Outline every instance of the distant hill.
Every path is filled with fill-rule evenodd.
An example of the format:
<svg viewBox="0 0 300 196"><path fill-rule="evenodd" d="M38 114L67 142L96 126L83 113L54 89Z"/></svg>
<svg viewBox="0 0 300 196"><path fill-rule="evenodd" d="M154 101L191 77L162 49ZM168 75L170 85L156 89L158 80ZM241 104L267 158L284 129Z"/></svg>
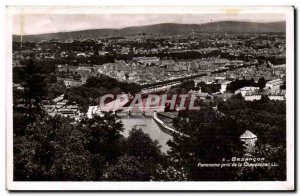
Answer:
<svg viewBox="0 0 300 196"><path fill-rule="evenodd" d="M280 32L285 32L286 26L286 22L277 22L265 23L249 22L227 21L223 21L221 22L215 22L200 24L187 24L165 23L150 25L140 26L136 26L119 29L97 29L77 31L65 32L52 33L35 35L27 35L23 36L23 41L29 41L50 40L52 39L63 40L80 38L93 39L102 38L106 36L122 36L138 34L142 33L149 34L155 34L168 35L189 32L193 32L208 33L212 32L221 33L257 33ZM20 35L13 35L13 41L20 41Z"/></svg>

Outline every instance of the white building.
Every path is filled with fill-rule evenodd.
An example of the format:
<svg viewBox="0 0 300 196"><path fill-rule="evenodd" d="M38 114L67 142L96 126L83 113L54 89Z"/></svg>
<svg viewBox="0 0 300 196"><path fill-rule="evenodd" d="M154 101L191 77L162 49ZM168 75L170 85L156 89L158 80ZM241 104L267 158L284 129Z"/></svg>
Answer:
<svg viewBox="0 0 300 196"><path fill-rule="evenodd" d="M250 131L248 130L247 130L240 136L240 140L244 142L251 141L257 141L257 136Z"/></svg>
<svg viewBox="0 0 300 196"><path fill-rule="evenodd" d="M63 100L64 98L64 94L63 94L58 97L52 100L56 103Z"/></svg>
<svg viewBox="0 0 300 196"><path fill-rule="evenodd" d="M133 57L132 61L145 64L149 65L152 64L158 64L160 59L157 57Z"/></svg>
<svg viewBox="0 0 300 196"><path fill-rule="evenodd" d="M73 87L81 86L82 84L82 82L81 81L77 81L73 79L67 79L69 78L65 79L64 78L64 82L63 80L65 86L68 88Z"/></svg>
<svg viewBox="0 0 300 196"><path fill-rule="evenodd" d="M254 148L256 144L257 138L257 136L250 131L248 130L246 130L240 137L240 139L243 144L245 156L251 156L251 155L255 148Z"/></svg>
<svg viewBox="0 0 300 196"><path fill-rule="evenodd" d="M208 93L201 92L201 88L200 87L199 91L190 90L188 93L196 97L198 97L202 100L204 100L209 98L213 98L212 95L211 95Z"/></svg>
<svg viewBox="0 0 300 196"><path fill-rule="evenodd" d="M281 101L285 100L285 96L283 95L270 95L267 97L271 100L277 100Z"/></svg>
<svg viewBox="0 0 300 196"><path fill-rule="evenodd" d="M244 97L245 101L249 101L260 100L262 97L262 95L245 95Z"/></svg>
<svg viewBox="0 0 300 196"><path fill-rule="evenodd" d="M244 98L247 93L247 95L251 94L250 95L254 93L259 90L259 87L244 87L242 88L241 88L235 91L235 95L236 94L242 93L241 94Z"/></svg>
<svg viewBox="0 0 300 196"><path fill-rule="evenodd" d="M268 81L265 86L265 89L270 90L272 92L280 91L280 86L283 85L284 81L281 79L276 79L274 80Z"/></svg>
<svg viewBox="0 0 300 196"><path fill-rule="evenodd" d="M223 82L221 85L220 93L221 91L221 93L225 93L227 88L227 85L231 83L231 81L225 81L227 82Z"/></svg>

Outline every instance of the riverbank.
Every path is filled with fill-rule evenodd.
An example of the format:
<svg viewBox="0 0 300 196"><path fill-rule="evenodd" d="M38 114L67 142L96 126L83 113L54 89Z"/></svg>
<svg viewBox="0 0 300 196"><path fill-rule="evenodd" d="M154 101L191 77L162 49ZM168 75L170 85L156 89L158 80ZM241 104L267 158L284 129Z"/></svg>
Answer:
<svg viewBox="0 0 300 196"><path fill-rule="evenodd" d="M154 120L162 130L163 131L168 134L172 136L177 135L186 136L186 135L175 130L175 129L168 126L158 117L157 112L154 112L153 114L153 118Z"/></svg>
<svg viewBox="0 0 300 196"><path fill-rule="evenodd" d="M119 120L123 123L124 127L124 132L123 130L122 134L125 138L129 136L129 132L134 128L139 129L139 128L143 130L143 132L149 134L150 136L153 140L157 140L158 142L161 147L161 151L165 153L171 148L167 145L168 141L173 139L173 137L162 130L154 120L152 115L151 117L141 115L139 116L126 116L118 117L118 121Z"/></svg>

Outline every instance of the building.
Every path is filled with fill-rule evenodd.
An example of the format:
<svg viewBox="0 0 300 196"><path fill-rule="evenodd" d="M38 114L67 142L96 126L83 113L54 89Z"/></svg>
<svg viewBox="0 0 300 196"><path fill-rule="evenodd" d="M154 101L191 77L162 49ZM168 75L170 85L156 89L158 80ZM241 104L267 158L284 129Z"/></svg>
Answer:
<svg viewBox="0 0 300 196"><path fill-rule="evenodd" d="M63 100L64 98L64 94L63 94L58 97L52 100L56 103Z"/></svg>
<svg viewBox="0 0 300 196"><path fill-rule="evenodd" d="M166 72L179 72L188 71L188 67L187 64L186 64L183 62L176 62L178 63L174 63L169 66L166 68Z"/></svg>
<svg viewBox="0 0 300 196"><path fill-rule="evenodd" d="M284 101L285 100L285 96L283 95L270 95L267 97L271 100L275 100Z"/></svg>
<svg viewBox="0 0 300 196"><path fill-rule="evenodd" d="M58 67L57 65L58 69L59 72L70 73L76 73L76 69L78 69L78 66L73 66L65 64L66 65L58 65Z"/></svg>
<svg viewBox="0 0 300 196"><path fill-rule="evenodd" d="M262 95L245 95L244 97L245 101L249 101L260 100L262 97Z"/></svg>
<svg viewBox="0 0 300 196"><path fill-rule="evenodd" d="M160 63L161 68L162 67L170 65L174 63L174 60L161 60Z"/></svg>
<svg viewBox="0 0 300 196"><path fill-rule="evenodd" d="M73 79L64 79L64 81L63 81L65 86L68 88L73 87L81 86L82 84L82 82L81 81L77 81Z"/></svg>
<svg viewBox="0 0 300 196"><path fill-rule="evenodd" d="M157 57L133 57L132 61L139 63L146 64L144 65L158 64L160 59Z"/></svg>
<svg viewBox="0 0 300 196"><path fill-rule="evenodd" d="M16 88L18 90L24 90L24 88L21 84L15 83L13 84L13 88Z"/></svg>
<svg viewBox="0 0 300 196"><path fill-rule="evenodd" d="M63 94L58 97L54 99L53 100L54 104L43 105L44 110L50 115L53 116L59 115L61 116L68 117L75 120L76 121L80 120L83 115L80 111L79 108L79 106L74 102L70 104L68 104L68 100L64 99L64 94Z"/></svg>
<svg viewBox="0 0 300 196"><path fill-rule="evenodd" d="M230 65L234 67L239 67L244 65L244 61L240 60L232 60L231 62L230 60Z"/></svg>
<svg viewBox="0 0 300 196"><path fill-rule="evenodd" d="M92 76L92 72L93 68L91 67L78 67L76 70L77 74L79 74L81 78L82 83L83 82L87 82L85 81Z"/></svg>
<svg viewBox="0 0 300 196"><path fill-rule="evenodd" d="M256 146L257 136L250 131L248 130L246 130L240 137L241 142L243 143L244 151L244 155L247 156L251 156L251 154L254 150L255 144Z"/></svg>
<svg viewBox="0 0 300 196"><path fill-rule="evenodd" d="M220 92L223 93L225 93L227 88L227 85L231 83L231 81L226 81L222 83L221 86Z"/></svg>
<svg viewBox="0 0 300 196"><path fill-rule="evenodd" d="M208 99L212 99L214 97L212 96L208 93L201 92L201 87L199 91L190 90L189 93L190 94L201 99L202 100Z"/></svg>
<svg viewBox="0 0 300 196"><path fill-rule="evenodd" d="M265 89L271 91L273 93L279 91L280 91L280 86L284 84L284 81L281 79L277 79L269 81L268 81L265 86Z"/></svg>
<svg viewBox="0 0 300 196"><path fill-rule="evenodd" d="M239 89L235 91L235 95L236 94L242 93L240 94L244 97L246 95L250 95L258 91L259 89L259 87L253 87L249 86L251 87L244 87Z"/></svg>
<svg viewBox="0 0 300 196"><path fill-rule="evenodd" d="M80 74L87 74L92 72L92 67L78 67L76 70L77 73Z"/></svg>
<svg viewBox="0 0 300 196"><path fill-rule="evenodd" d="M257 136L250 131L248 130L247 130L240 136L240 140L243 142L250 142L257 141Z"/></svg>

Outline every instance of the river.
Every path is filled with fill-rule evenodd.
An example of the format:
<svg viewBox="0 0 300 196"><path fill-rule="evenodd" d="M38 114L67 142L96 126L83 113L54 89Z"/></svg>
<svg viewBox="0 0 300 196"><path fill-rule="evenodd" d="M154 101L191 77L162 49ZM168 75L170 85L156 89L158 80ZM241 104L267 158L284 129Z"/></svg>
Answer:
<svg viewBox="0 0 300 196"><path fill-rule="evenodd" d="M152 139L154 140L158 140L162 152L166 153L170 148L167 144L167 141L172 140L172 136L169 135L162 131L152 118L153 117L141 116L124 116L119 118L123 122L125 131L122 134L126 137L128 137L129 133L129 131L133 128L139 128L143 130L143 132L149 134Z"/></svg>

